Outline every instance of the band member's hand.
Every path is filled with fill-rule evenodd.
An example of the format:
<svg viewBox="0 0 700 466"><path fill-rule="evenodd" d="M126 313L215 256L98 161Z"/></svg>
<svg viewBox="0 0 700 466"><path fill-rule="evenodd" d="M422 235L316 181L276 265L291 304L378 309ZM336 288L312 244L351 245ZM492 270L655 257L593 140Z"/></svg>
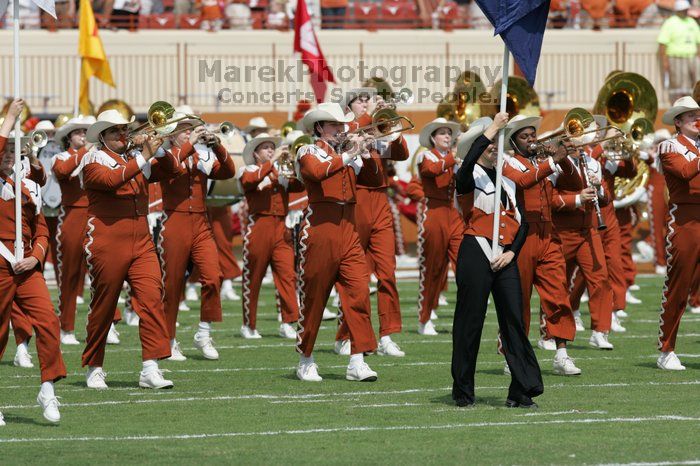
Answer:
<svg viewBox="0 0 700 466"><path fill-rule="evenodd" d="M576 148L572 142L568 140L563 140L556 148L556 150L552 156L555 162L559 162L565 158L566 156L574 154L576 152Z"/></svg>
<svg viewBox="0 0 700 466"><path fill-rule="evenodd" d="M155 156L157 151L163 143L163 138L153 136L148 138L143 147L143 155L146 160L148 160Z"/></svg>
<svg viewBox="0 0 700 466"><path fill-rule="evenodd" d="M592 187L588 187L581 191L580 195L581 201L585 203L592 202L597 196L596 189Z"/></svg>
<svg viewBox="0 0 700 466"><path fill-rule="evenodd" d="M363 139L362 145L362 149L360 154L362 158L368 159L371 158L370 150L375 146L375 141L376 141L374 137L370 135L366 135Z"/></svg>
<svg viewBox="0 0 700 466"><path fill-rule="evenodd" d="M289 155L289 151L287 150L276 150L270 160L271 162L275 162L283 156L288 157Z"/></svg>
<svg viewBox="0 0 700 466"><path fill-rule="evenodd" d="M13 267L15 274L21 274L34 269L39 263L37 258L33 257L27 257L17 262Z"/></svg>
<svg viewBox="0 0 700 466"><path fill-rule="evenodd" d="M16 119L20 115L23 110L25 106L23 99L17 98L12 101L7 112L8 118Z"/></svg>
<svg viewBox="0 0 700 466"><path fill-rule="evenodd" d="M147 140L149 136L146 134L137 134L132 138L132 142L135 147L142 147Z"/></svg>
<svg viewBox="0 0 700 466"><path fill-rule="evenodd" d="M598 177L597 174L591 173L589 173L589 180L592 186L597 187L598 187L601 185L601 181Z"/></svg>
<svg viewBox="0 0 700 466"><path fill-rule="evenodd" d="M190 134L189 141L191 145L194 145L199 142L199 141L204 134L205 130L204 126L198 126L192 130Z"/></svg>
<svg viewBox="0 0 700 466"><path fill-rule="evenodd" d="M363 142L363 137L358 134L350 134L347 140L347 146L350 148L346 152L349 154L356 156L359 155L362 149Z"/></svg>
<svg viewBox="0 0 700 466"><path fill-rule="evenodd" d="M509 117L508 113L506 112L498 112L494 117L494 123L493 123L499 130L503 128L507 125Z"/></svg>
<svg viewBox="0 0 700 466"><path fill-rule="evenodd" d="M500 255L491 262L491 267L494 272L496 272L502 269L512 262L515 256L514 252L510 251L506 251Z"/></svg>

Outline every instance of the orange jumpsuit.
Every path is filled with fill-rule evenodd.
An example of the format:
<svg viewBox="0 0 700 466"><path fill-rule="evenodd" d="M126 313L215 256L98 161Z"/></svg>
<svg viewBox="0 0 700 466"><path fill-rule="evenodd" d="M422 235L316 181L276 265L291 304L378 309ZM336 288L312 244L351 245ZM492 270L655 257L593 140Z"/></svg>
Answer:
<svg viewBox="0 0 700 466"><path fill-rule="evenodd" d="M377 277L377 309L380 326L380 337L402 332L401 313L395 274L396 266L396 236L394 226L394 220L387 192L389 181L386 173L388 166L387 160L401 161L407 159L409 155L407 144L402 136L390 143L378 142L379 147L370 151L371 158L363 160L363 165L357 177L355 220L356 229L367 260L368 271ZM336 336L336 341L348 339L349 335L347 325L343 319ZM342 306L345 290L339 284L338 291Z"/></svg>
<svg viewBox="0 0 700 466"><path fill-rule="evenodd" d="M504 176L512 180L517 188L517 202L525 209L525 221L528 225L528 233L517 259L521 280L523 303L523 316L526 334L529 333L531 314L530 304L533 285L537 290L544 320L542 327L546 339L557 338L573 342L575 335L575 324L568 297L566 286L566 266L560 244L556 241L552 221L553 184L548 177L557 169L571 174L574 168L569 159L565 158L557 168L551 158L538 163L519 154L509 158L503 169Z"/></svg>
<svg viewBox="0 0 700 466"><path fill-rule="evenodd" d="M184 290L186 273L190 262L194 264L199 271L199 280L201 284L201 297L200 320L204 322L222 322L222 310L220 292L222 277L211 227L206 215L206 205L207 179L227 179L235 176L235 165L222 145L216 145L213 151L197 150L187 141L181 148L173 148L172 153L176 158L177 168L173 177L160 181L163 204L163 214L158 239L158 249L162 270L164 289L164 308L170 339L175 339L178 308Z"/></svg>
<svg viewBox="0 0 700 466"><path fill-rule="evenodd" d="M614 210L620 229L621 248L622 254L621 253L623 277L627 288L634 284L636 276L636 266L632 257L634 227L636 223L637 212L633 206L629 206Z"/></svg>
<svg viewBox="0 0 700 466"><path fill-rule="evenodd" d="M138 305L133 307L139 316L139 330L142 347L142 358L146 360L170 357L170 345L162 301L163 292L161 271L147 222L148 206L148 180L156 181L174 173L177 159L167 151L162 157L147 161L139 154L133 157L125 157L105 149L89 153L84 157L81 178L89 200L86 240L84 246L91 282L92 297L88 314L86 346L82 358L82 364L94 367L103 365L106 340L123 283L126 279Z"/></svg>
<svg viewBox="0 0 700 466"><path fill-rule="evenodd" d="M593 225L593 206L588 204L581 206L577 196L585 185L582 165L575 157L573 174L561 174L556 181L556 192L554 198L555 211L553 217L557 239L561 244L566 264L566 279L569 284L578 267L589 285L589 304L592 330L607 333L610 329L612 314L612 292L607 284L608 274L600 235ZM599 163L585 154L589 167L602 181L602 171ZM608 192L604 191L605 198L599 201L602 205L610 201Z"/></svg>
<svg viewBox="0 0 700 466"><path fill-rule="evenodd" d="M238 176L248 204L248 218L243 248L242 304L243 324L255 330L259 292L268 266L272 266L272 273L283 322L292 323L300 319L295 284L294 251L291 235L285 224L289 201L289 192L303 192L303 184L297 179L289 179L279 175L277 163L267 162L260 165L247 165Z"/></svg>
<svg viewBox="0 0 700 466"><path fill-rule="evenodd" d="M624 273L622 255L622 241L620 228L613 203L611 202L606 205L601 205L601 212L607 228L599 232L603 246L608 274L608 282L612 292L614 310L624 310L626 306L626 294L628 286ZM603 165L603 183L607 193L614 193L614 177L632 177L637 173L633 164L628 161L613 162L602 158L602 147L598 145L591 155ZM578 273L574 277L571 292L571 301L573 309L579 309L581 297L586 287L586 282L582 274ZM594 227L598 226L597 218L594 218Z"/></svg>
<svg viewBox="0 0 700 466"><path fill-rule="evenodd" d="M60 349L59 325L41 269L48 250L48 229L40 211L41 205L38 185L25 178L22 188L22 236L24 247L24 257L35 257L40 263L32 270L16 276L4 253L0 260L0 359L3 354L8 340L10 315L13 303L30 324L30 328L27 337L31 335L32 327L36 333L36 343L41 369L41 382L56 381L66 376L66 370ZM15 210L14 183L9 177L1 176L0 181L0 240L6 254L13 255L15 232Z"/></svg>
<svg viewBox="0 0 700 466"><path fill-rule="evenodd" d="M232 243L234 236L232 225L232 216L230 206L207 206L207 212L218 254L219 266L224 279L234 279L241 276L242 272L233 253L233 248Z"/></svg>
<svg viewBox="0 0 700 466"><path fill-rule="evenodd" d="M655 254L655 264L661 266L666 266L666 255L665 251L669 210L666 198L666 183L663 174L658 171L651 162L649 168L650 175L647 187L647 193L649 200L648 208L650 228L650 238Z"/></svg>
<svg viewBox="0 0 700 466"><path fill-rule="evenodd" d="M462 216L455 206L455 188L454 173L456 161L451 151L443 155L436 148L419 154L418 167L425 197L419 204L417 249L419 257L419 295L418 300L419 320L423 325L430 319L431 311L438 307L439 295L443 288L449 261L455 268L458 251L464 234L465 226Z"/></svg>
<svg viewBox="0 0 700 466"><path fill-rule="evenodd" d="M662 168L669 191L670 221L668 225L669 232L667 247L668 268L662 296L658 348L663 352L674 351L679 324L687 304L689 294L698 291L692 289L693 285L697 286L697 278L700 271L700 183L700 152L693 142L680 133L674 138L660 144L659 151Z"/></svg>
<svg viewBox="0 0 700 466"><path fill-rule="evenodd" d="M86 271L86 266L82 247L84 242L88 215L88 200L77 176L72 176L73 171L78 167L86 153L85 149L77 150L70 149L55 156L52 169L61 188L61 204L57 228L57 249L55 269L58 288L58 309L61 328L64 332L73 332L75 327L76 305L76 297L82 294L83 278Z"/></svg>
<svg viewBox="0 0 700 466"><path fill-rule="evenodd" d="M345 288L343 307L345 321L349 328L352 354L375 351L377 345L370 319L369 280L365 256L355 225L356 178L363 162L358 158L344 165L343 159L324 141L320 140L314 145L303 146L298 152L298 169L307 190L309 203L305 214L299 242L300 257L299 278L300 313L297 350L305 356L311 355L319 329L323 312L333 285L337 282Z"/></svg>

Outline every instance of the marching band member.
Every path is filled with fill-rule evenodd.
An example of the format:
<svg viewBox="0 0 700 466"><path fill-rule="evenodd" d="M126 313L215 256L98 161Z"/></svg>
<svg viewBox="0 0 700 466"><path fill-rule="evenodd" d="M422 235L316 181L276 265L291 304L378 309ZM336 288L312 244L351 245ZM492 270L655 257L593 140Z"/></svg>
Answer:
<svg viewBox="0 0 700 466"><path fill-rule="evenodd" d="M455 186L454 175L457 163L451 148L460 131L460 125L440 117L427 124L420 133L419 139L421 146L431 148L417 155L418 172L425 196L419 207L418 229L419 277L419 295L418 299L419 323L418 333L422 335L438 335L430 316L432 311L437 308L449 262L456 263L457 257L465 226L462 217L455 206Z"/></svg>
<svg viewBox="0 0 700 466"><path fill-rule="evenodd" d="M633 237L634 231L637 221L637 213L634 206L624 206L626 207L617 208L615 212L620 229L620 233L622 252L621 256L623 271L623 276L627 289L625 299L626 303L635 304L640 304L642 301L634 296L631 292L634 285L637 271L633 258Z"/></svg>
<svg viewBox="0 0 700 466"><path fill-rule="evenodd" d="M80 345L75 335L76 298L82 294L83 278L86 272L86 266L82 247L84 242L88 216L88 201L86 193L82 188L78 177L71 174L80 165L87 150L85 135L90 123L81 118L73 118L59 128L55 136L65 151L54 156L52 170L61 188L61 204L57 227L57 244L55 260L55 266L58 289L58 309L61 326L61 343L67 345Z"/></svg>
<svg viewBox="0 0 700 466"><path fill-rule="evenodd" d="M296 339L296 331L293 325L299 318L299 312L295 285L294 250L285 221L288 213L289 193L303 191L303 186L287 165L283 166L284 160L279 160L284 152L276 152L282 138L269 136L261 132L247 143L242 154L246 166L240 169L237 175L248 204L248 226L244 237L243 252L242 300L243 322L240 335L248 339L261 337L256 328L258 298L263 279L269 266L271 267L282 318L279 333L282 338Z"/></svg>
<svg viewBox="0 0 700 466"><path fill-rule="evenodd" d="M303 117L302 124L305 130L319 138L315 144L301 147L296 158L297 171L306 187L309 200L299 243L300 247L299 281L300 311L297 350L301 356L296 376L303 381L321 381L312 353L326 303L334 284L338 282L345 288L344 317L350 331L351 355L345 379L359 381L375 381L378 375L364 362L363 353L375 351L377 344L370 321L369 278L364 253L355 227L356 177L362 167L362 157L370 157L363 145L372 142L360 137L350 136L351 148L342 152L344 128L354 118L345 115L337 103L322 103Z"/></svg>
<svg viewBox="0 0 700 466"><path fill-rule="evenodd" d="M41 270L48 250L48 229L41 213L40 187L26 176L22 181L22 239L24 247L24 258L16 262L12 251L15 238L15 224L14 143L6 144L9 130L22 107L21 102L14 101L0 130L0 216L0 297L0 359L7 343L11 308L15 302L20 311L27 315L36 334L36 345L41 368L41 387L37 400L43 411L43 417L54 424L60 421L59 403L54 393L54 383L67 375L60 349L59 323L53 307L48 289ZM0 425L4 423L0 413Z"/></svg>
<svg viewBox="0 0 700 466"><path fill-rule="evenodd" d="M233 280L241 276L242 272L233 253L233 247L232 243L234 236L232 224L232 214L230 206L226 205L224 206L207 206L207 213L216 246L218 257L219 267L222 273L223 279L221 286L221 300L237 301L241 299L233 287Z"/></svg>
<svg viewBox="0 0 700 466"><path fill-rule="evenodd" d="M687 306L689 293L698 293L691 287L696 286L700 267L700 191L700 139L700 106L691 96L685 96L675 101L672 107L663 114L663 124L674 125L676 132L676 136L660 144L658 151L662 169L669 192L670 221L668 225L667 255L668 261L667 274L662 294L658 348L662 352L656 363L659 368L667 370L685 370L674 351L680 320Z"/></svg>
<svg viewBox="0 0 700 466"><path fill-rule="evenodd" d="M456 175L457 193L471 197L471 214L459 250L457 262L457 302L454 316L452 366L453 387L452 396L458 407L472 406L475 402L474 387L474 374L489 294L493 295L507 362L510 368L511 381L506 402L507 407L537 408L532 398L543 393L543 384L537 360L526 335L523 320L521 287L517 261L517 256L526 239L528 224L522 221L526 213L522 205L517 204L515 183L504 177L499 212L494 213L497 153L493 140L509 120L506 112L495 115L495 121L486 128L479 124L466 133L460 151L466 155ZM492 256L491 241L495 214L501 218L498 252Z"/></svg>
<svg viewBox="0 0 700 466"><path fill-rule="evenodd" d="M363 160L363 165L357 177L357 184L355 214L355 225L361 245L364 249L369 273L373 273L377 278L377 309L380 337L377 353L383 355L402 357L406 355L391 338L392 334L401 333L401 312L395 274L396 266L396 237L394 227L394 219L389 202L387 191L389 184L387 172L389 161L399 161L408 159L409 154L405 139L398 132L395 138L389 141L384 138L376 142L369 152L371 157ZM372 117L368 112L371 96L375 93L375 88L360 88L348 91L341 106L344 110L349 109L354 114L354 126L361 127L372 124ZM343 319L336 336L336 346L349 339L347 324ZM344 288L339 284L338 291L343 302Z"/></svg>
<svg viewBox="0 0 700 466"><path fill-rule="evenodd" d="M160 268L146 218L148 211L148 180L156 181L167 173L172 174L175 168L175 159L171 154L158 150L162 141L142 134L134 136L132 141L137 147L143 145L143 151L127 149L128 125L134 121L127 121L117 110L108 110L101 113L87 131L87 141L96 145L97 149L83 158L82 166L78 168L89 202L86 240L84 246L91 282L92 296L88 315L86 346L82 358L82 366L88 366L86 379L88 388L107 389L103 367L106 340L123 283L128 278L134 298L140 305L134 310L139 313L139 328L142 347L143 369L140 374L139 386L145 388L171 388L174 384L163 377L156 360L171 357L170 346L161 297L163 293ZM151 161L157 151L163 155Z"/></svg>
<svg viewBox="0 0 700 466"><path fill-rule="evenodd" d="M170 338L171 360L183 361L187 358L182 353L176 338L176 325L179 306L185 285L185 275L190 262L198 268L201 287L200 323L194 337L194 344L201 352L205 359L216 360L219 356L210 335L211 322L222 322L222 308L220 294L222 275L216 254L216 246L206 213L207 179L227 179L235 176L235 167L232 159L215 135L206 134L203 125L192 129L192 121L183 119L176 127L177 134L169 138L172 147L171 152L177 159L177 168L174 176L160 181L164 212L158 237L158 247L164 282L164 310ZM176 113L174 119L183 116Z"/></svg>
<svg viewBox="0 0 700 466"><path fill-rule="evenodd" d="M655 268L656 273L662 275L666 275L666 255L665 251L666 239L668 233L667 228L668 206L666 198L666 185L663 173L659 172L660 164L657 149L660 143L673 137L668 129L663 128L655 131L654 144L649 150L650 157L645 160L649 167L649 182L647 186L647 196L649 200L648 207L650 230L650 239L654 250Z"/></svg>
<svg viewBox="0 0 700 466"><path fill-rule="evenodd" d="M556 171L574 171L567 154L571 149L567 143L547 150L552 154L543 160L538 160L536 151L531 147L537 140L537 134L542 118L517 115L507 124L506 147L513 150L513 157L508 157L503 169L504 175L514 182L517 188L517 201L525 212L524 220L528 226L528 233L517 259L522 289L523 318L526 336L529 332L531 313L530 303L533 285L537 291L545 324L543 329L546 335L537 342L540 348L547 349L546 342L553 341L557 352L553 361L553 371L560 375L579 375L581 371L567 354L567 342L574 340L576 330L566 288L566 269L561 247L555 240L552 216L553 185L550 176Z"/></svg>
<svg viewBox="0 0 700 466"><path fill-rule="evenodd" d="M248 125L243 128L243 132L251 139L262 133L266 133L270 128L264 117L255 117L250 119Z"/></svg>
<svg viewBox="0 0 700 466"><path fill-rule="evenodd" d="M584 277L588 286L592 333L589 342L590 346L606 350L612 350L613 346L608 340L612 317L612 292L607 284L608 275L603 248L600 236L593 224L593 206L596 201L603 205L610 202L609 193L601 186L602 178L601 164L581 149L579 154L570 158L573 163L573 173L557 172L552 175L555 184L554 207L553 219L557 238L561 245L566 265L566 283L569 283L577 268ZM592 185L585 184L587 177ZM587 165L588 173L583 172Z"/></svg>

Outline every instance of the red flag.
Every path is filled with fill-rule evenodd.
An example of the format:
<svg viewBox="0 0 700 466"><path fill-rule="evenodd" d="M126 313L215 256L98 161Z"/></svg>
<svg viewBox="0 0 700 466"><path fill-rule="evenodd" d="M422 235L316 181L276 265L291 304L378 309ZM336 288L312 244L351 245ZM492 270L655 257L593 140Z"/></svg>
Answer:
<svg viewBox="0 0 700 466"><path fill-rule="evenodd" d="M317 103L323 103L327 87L326 82L335 82L332 72L328 67L324 56L320 48L306 4L305 0L298 0L295 17L295 27L294 52L301 52L301 60L308 68L311 75L311 85L314 91Z"/></svg>

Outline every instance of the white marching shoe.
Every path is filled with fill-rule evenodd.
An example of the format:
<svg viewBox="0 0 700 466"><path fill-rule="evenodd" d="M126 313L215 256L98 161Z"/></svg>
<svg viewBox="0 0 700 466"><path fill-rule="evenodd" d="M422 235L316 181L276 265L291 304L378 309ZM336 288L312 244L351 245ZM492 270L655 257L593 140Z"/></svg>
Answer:
<svg viewBox="0 0 700 466"><path fill-rule="evenodd" d="M4 418L1 412L0 413L0 427L5 426L6 424L4 420Z"/></svg>
<svg viewBox="0 0 700 466"><path fill-rule="evenodd" d="M125 310L123 314L124 319L123 319L127 326L136 327L138 327L140 318L138 317L137 313L132 310L126 309Z"/></svg>
<svg viewBox="0 0 700 466"><path fill-rule="evenodd" d="M585 331L585 327L580 315L580 311L574 311L574 313L575 327L577 332L581 331Z"/></svg>
<svg viewBox="0 0 700 466"><path fill-rule="evenodd" d="M76 305L81 305L85 304L84 298L82 296L78 295L76 298Z"/></svg>
<svg viewBox="0 0 700 466"><path fill-rule="evenodd" d="M159 369L154 369L146 372L142 371L140 373L139 383L139 387L143 388L160 389L166 389L173 388L174 385L172 381L165 379L161 370Z"/></svg>
<svg viewBox="0 0 700 466"><path fill-rule="evenodd" d="M629 314L624 310L618 310L613 313L618 317L616 318L621 319L629 317Z"/></svg>
<svg viewBox="0 0 700 466"><path fill-rule="evenodd" d="M296 339L297 335L296 331L292 325L288 323L282 323L279 328L279 336L286 339Z"/></svg>
<svg viewBox="0 0 700 466"><path fill-rule="evenodd" d="M262 337L257 330L257 329L254 330L249 327L245 325L243 325L240 329L240 333L243 338L248 339L261 339Z"/></svg>
<svg viewBox="0 0 700 466"><path fill-rule="evenodd" d="M107 336L107 344L115 345L119 345L120 344L119 333L116 329L114 323L112 323L110 327L109 332Z"/></svg>
<svg viewBox="0 0 700 466"><path fill-rule="evenodd" d="M184 300L182 302L181 300L178 306L178 311L182 311L184 312L192 310L190 308Z"/></svg>
<svg viewBox="0 0 700 466"><path fill-rule="evenodd" d="M322 319L323 320L333 320L337 318L338 314L331 311L326 307L323 312Z"/></svg>
<svg viewBox="0 0 700 466"><path fill-rule="evenodd" d="M219 360L219 354L213 344L213 339L208 335L197 332L194 336L194 342L195 346L199 349L205 359L212 360Z"/></svg>
<svg viewBox="0 0 700 466"><path fill-rule="evenodd" d="M188 301L195 301L193 302L199 301L199 297L197 293L195 285L192 284L188 284L186 288L185 295L185 300Z"/></svg>
<svg viewBox="0 0 700 466"><path fill-rule="evenodd" d="M349 365L346 371L346 379L352 381L360 381L373 382L377 380L377 373L371 369L365 362L362 362Z"/></svg>
<svg viewBox="0 0 700 466"><path fill-rule="evenodd" d="M296 371L296 375L299 380L310 382L320 382L324 379L318 375L318 366L314 363L304 363L300 362L298 366Z"/></svg>
<svg viewBox="0 0 700 466"><path fill-rule="evenodd" d="M438 334L432 321L430 320L423 324L419 322L418 329L418 333L421 335L434 336L438 335Z"/></svg>
<svg viewBox="0 0 700 466"><path fill-rule="evenodd" d="M506 375L510 376L511 374L510 368L506 360L503 371L504 375Z"/></svg>
<svg viewBox="0 0 700 466"><path fill-rule="evenodd" d="M101 390L107 389L108 387L105 381L107 375L101 367L96 367L92 368L89 368L86 377L86 384L88 388L96 389Z"/></svg>
<svg viewBox="0 0 700 466"><path fill-rule="evenodd" d="M348 356L351 354L351 343L349 339L345 340L337 340L334 345L334 352L339 355Z"/></svg>
<svg viewBox="0 0 700 466"><path fill-rule="evenodd" d="M589 340L589 344L594 347L605 350L611 350L615 347L608 341L608 334L601 332L593 331Z"/></svg>
<svg viewBox="0 0 700 466"><path fill-rule="evenodd" d="M692 314L700 314L700 306L693 306L695 307L691 307L689 312Z"/></svg>
<svg viewBox="0 0 700 466"><path fill-rule="evenodd" d="M615 332L622 333L626 332L626 328L622 326L620 321L615 312L612 313L611 324L611 331Z"/></svg>
<svg viewBox="0 0 700 466"><path fill-rule="evenodd" d="M25 368L33 368L34 366L32 360L32 358L27 349L27 345L24 343L17 346L17 351L14 358L13 364L18 367Z"/></svg>
<svg viewBox="0 0 700 466"><path fill-rule="evenodd" d="M657 360L657 367L664 370L681 371L687 369L681 363L675 352L671 351L662 353Z"/></svg>
<svg viewBox="0 0 700 466"><path fill-rule="evenodd" d="M587 291L585 291L582 295L580 301L582 303L588 302L589 300L590 299Z"/></svg>
<svg viewBox="0 0 700 466"><path fill-rule="evenodd" d="M80 343L76 338L74 332L65 332L62 330L60 330L60 338L61 344L66 345L80 345Z"/></svg>
<svg viewBox="0 0 700 466"><path fill-rule="evenodd" d="M448 305L448 301L445 295L443 294L441 294L439 295L438 306L446 306Z"/></svg>
<svg viewBox="0 0 700 466"><path fill-rule="evenodd" d="M435 310L431 310L430 320L438 320L438 316Z"/></svg>
<svg viewBox="0 0 700 466"><path fill-rule="evenodd" d="M171 356L167 359L171 361L174 361L179 362L187 360L186 356L183 354L180 348L179 344L176 340L172 340L171 343Z"/></svg>
<svg viewBox="0 0 700 466"><path fill-rule="evenodd" d="M37 397L37 402L41 407L43 411L43 417L48 421L54 423L58 423L60 420L60 413L58 408L60 405L56 396L46 396L40 391Z"/></svg>
<svg viewBox="0 0 700 466"><path fill-rule="evenodd" d="M541 349L548 351L556 351L557 348L554 339L546 339L540 338L538 341L538 347Z"/></svg>
<svg viewBox="0 0 700 466"><path fill-rule="evenodd" d="M667 266L660 265L656 265L655 268L655 274L664 276L665 275L667 274Z"/></svg>
<svg viewBox="0 0 700 466"><path fill-rule="evenodd" d="M231 280L227 279L222 282L220 295L222 300L238 301L242 298L238 295L235 291Z"/></svg>
<svg viewBox="0 0 700 466"><path fill-rule="evenodd" d="M553 373L560 375L580 375L582 370L575 366L574 361L570 357L566 356L560 357L556 355L553 361Z"/></svg>
<svg viewBox="0 0 700 466"><path fill-rule="evenodd" d="M401 350L399 346L393 341L390 339L384 343L380 341L379 346L378 344L377 354L382 356L405 357L405 352Z"/></svg>
<svg viewBox="0 0 700 466"><path fill-rule="evenodd" d="M629 289L628 289L626 293L626 302L630 304L640 304L643 302L642 301L634 296Z"/></svg>

